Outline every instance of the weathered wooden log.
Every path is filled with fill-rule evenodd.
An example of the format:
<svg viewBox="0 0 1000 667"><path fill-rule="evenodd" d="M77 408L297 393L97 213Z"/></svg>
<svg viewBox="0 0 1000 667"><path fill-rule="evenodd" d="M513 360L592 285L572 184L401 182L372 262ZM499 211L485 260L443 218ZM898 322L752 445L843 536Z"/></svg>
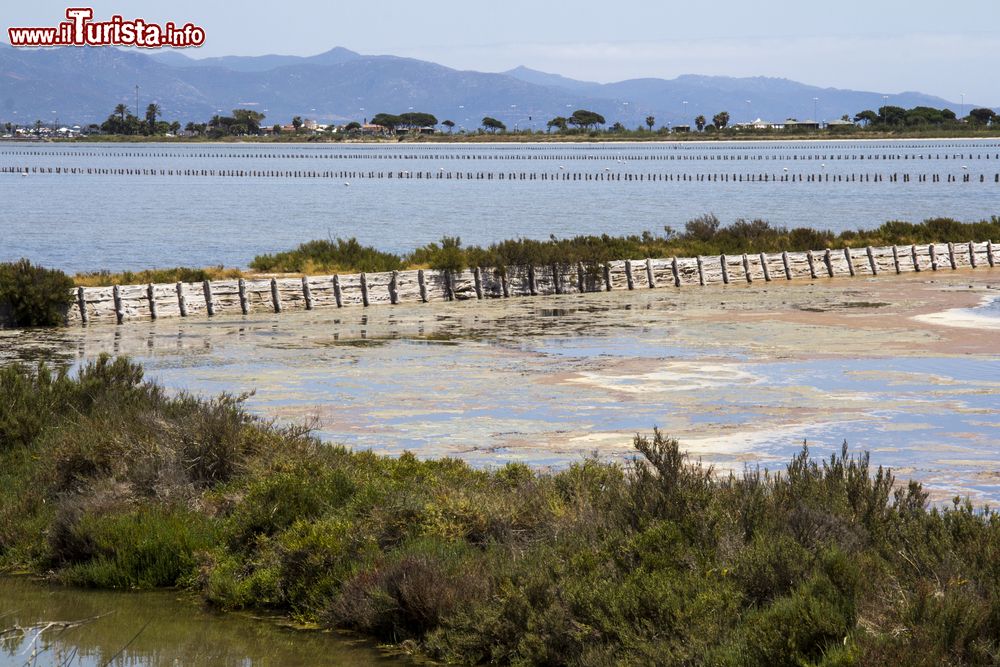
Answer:
<svg viewBox="0 0 1000 667"><path fill-rule="evenodd" d="M834 277L834 273L832 263L831 252L831 248L826 248L824 252L824 262L827 272L829 278Z"/></svg>
<svg viewBox="0 0 1000 667"><path fill-rule="evenodd" d="M509 284L506 271L506 268L499 270L501 285L501 290L504 298L509 298L510 294L509 289Z"/></svg>
<svg viewBox="0 0 1000 667"><path fill-rule="evenodd" d="M587 291L586 288L585 273L584 268L582 262L578 262L577 267L578 291L579 293L583 293Z"/></svg>
<svg viewBox="0 0 1000 667"><path fill-rule="evenodd" d="M249 314L249 302L247 296L245 278L238 278L238 295L242 314L245 315Z"/></svg>
<svg viewBox="0 0 1000 667"><path fill-rule="evenodd" d="M270 286L271 292L273 309L275 313L280 313L282 308L279 293L277 279L273 277L270 282Z"/></svg>
<svg viewBox="0 0 1000 667"><path fill-rule="evenodd" d="M791 280L792 278L788 253L784 250L781 255L784 273L785 273L786 280Z"/></svg>
<svg viewBox="0 0 1000 667"><path fill-rule="evenodd" d="M369 305L369 299L367 279L366 273L362 272L359 277L362 300L363 306L368 307Z"/></svg>
<svg viewBox="0 0 1000 667"><path fill-rule="evenodd" d="M605 290L610 292L612 290L611 271L609 262L603 265L603 277L605 285Z"/></svg>
<svg viewBox="0 0 1000 667"><path fill-rule="evenodd" d="M816 279L817 275L815 267L815 262L812 250L807 250L806 253L807 261L811 279Z"/></svg>
<svg viewBox="0 0 1000 667"><path fill-rule="evenodd" d="M419 291L421 302L427 303L427 291L425 279L425 275L424 270L418 270L417 276Z"/></svg>
<svg viewBox="0 0 1000 667"><path fill-rule="evenodd" d="M399 300L398 297L398 271L392 271L390 280L388 285L388 289L390 300L390 304L397 305Z"/></svg>
<svg viewBox="0 0 1000 667"><path fill-rule="evenodd" d="M975 245L973 241L968 241L968 252L970 264L973 269L977 268L977 261L975 251Z"/></svg>
<svg viewBox="0 0 1000 667"><path fill-rule="evenodd" d="M647 279L647 283L649 288L655 288L656 286L652 262L652 258L647 258L645 263L646 269Z"/></svg>
<svg viewBox="0 0 1000 667"><path fill-rule="evenodd" d="M529 265L528 270L528 277L529 293L532 297L537 295L537 288L534 267Z"/></svg>
<svg viewBox="0 0 1000 667"><path fill-rule="evenodd" d="M114 307L117 323L119 325L123 324L124 318L124 311L123 309L119 285L114 285L112 290Z"/></svg>
<svg viewBox="0 0 1000 667"><path fill-rule="evenodd" d="M84 287L81 286L77 288L77 302L82 324L87 324L89 320L89 316L87 310L87 305L85 291Z"/></svg>
<svg viewBox="0 0 1000 667"><path fill-rule="evenodd" d="M759 260L761 265L763 276L766 283L771 281L767 257L765 253L761 252L759 255Z"/></svg>
<svg viewBox="0 0 1000 667"><path fill-rule="evenodd" d="M634 290L634 284L632 272L632 265L631 260L625 260L625 269L627 285L627 290Z"/></svg>
<svg viewBox="0 0 1000 667"><path fill-rule="evenodd" d="M957 270L957 265L955 255L954 246L953 242L949 241L947 245L948 251L949 262L952 270Z"/></svg>
<svg viewBox="0 0 1000 667"><path fill-rule="evenodd" d="M987 260L990 267L995 267L995 259L993 246L991 240L987 240Z"/></svg>
<svg viewBox="0 0 1000 667"><path fill-rule="evenodd" d="M843 251L846 263L848 268L849 274L852 278L856 275L851 254L850 249L845 247Z"/></svg>
<svg viewBox="0 0 1000 667"><path fill-rule="evenodd" d="M894 268L897 275L901 273L901 269L897 245L892 245L892 252Z"/></svg>
<svg viewBox="0 0 1000 667"><path fill-rule="evenodd" d="M928 247L932 271L938 271L938 266L937 257L935 244L931 243Z"/></svg>
<svg viewBox="0 0 1000 667"><path fill-rule="evenodd" d="M307 276L302 276L301 283L304 302L306 310L313 310L313 302L310 285Z"/></svg>
<svg viewBox="0 0 1000 667"><path fill-rule="evenodd" d="M153 283L148 283L146 292L147 302L151 321L157 319L157 307L155 295L155 288Z"/></svg>
<svg viewBox="0 0 1000 667"><path fill-rule="evenodd" d="M675 256L671 261L671 270L675 287L681 287L681 282L678 261Z"/></svg>
<svg viewBox="0 0 1000 667"><path fill-rule="evenodd" d="M751 273L749 261L748 257L745 252L742 256L742 263L744 270L747 283L752 283L753 279Z"/></svg>
<svg viewBox="0 0 1000 667"><path fill-rule="evenodd" d="M208 279L204 280L202 285L206 308L207 315L210 317L215 315L211 283Z"/></svg>
<svg viewBox="0 0 1000 667"><path fill-rule="evenodd" d="M729 276L727 262L727 258L725 254L721 254L719 260L720 258L720 264L723 283L729 285Z"/></svg>
<svg viewBox="0 0 1000 667"><path fill-rule="evenodd" d="M556 294L562 294L562 284L560 272L559 268L557 264L553 264L550 268L551 268L551 272L554 290Z"/></svg>
<svg viewBox="0 0 1000 667"><path fill-rule="evenodd" d="M696 259L697 270L699 279L699 284L704 287L705 281L704 273L703 262L700 256L697 256Z"/></svg>
<svg viewBox="0 0 1000 667"><path fill-rule="evenodd" d="M175 288L178 299L179 312L182 317L186 317L188 313L186 299L182 282L176 282Z"/></svg>
<svg viewBox="0 0 1000 667"><path fill-rule="evenodd" d="M878 276L878 267L877 263L875 259L873 248L867 245L866 250L870 270L873 276Z"/></svg>
<svg viewBox="0 0 1000 667"><path fill-rule="evenodd" d="M913 267L915 272L921 272L921 267L919 261L917 250L914 243L911 247L911 255Z"/></svg>

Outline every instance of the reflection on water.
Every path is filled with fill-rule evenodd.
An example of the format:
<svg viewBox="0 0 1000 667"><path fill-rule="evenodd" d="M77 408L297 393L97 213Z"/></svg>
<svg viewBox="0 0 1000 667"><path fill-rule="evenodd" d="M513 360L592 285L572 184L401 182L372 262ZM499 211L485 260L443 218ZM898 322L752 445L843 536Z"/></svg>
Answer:
<svg viewBox="0 0 1000 667"><path fill-rule="evenodd" d="M306 632L279 627L273 619L257 619L244 614L216 614L200 610L193 601L168 592L116 592L73 589L48 585L23 578L0 577L0 667L20 667L24 665L59 665L85 667L111 665L148 666L278 666L410 664L399 657L389 657L363 643L320 632Z"/></svg>

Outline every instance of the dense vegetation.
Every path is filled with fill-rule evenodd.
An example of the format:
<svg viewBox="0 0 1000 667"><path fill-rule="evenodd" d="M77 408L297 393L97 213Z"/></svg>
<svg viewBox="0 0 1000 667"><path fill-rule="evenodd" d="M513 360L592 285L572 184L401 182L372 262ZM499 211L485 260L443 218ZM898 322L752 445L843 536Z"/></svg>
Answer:
<svg viewBox="0 0 1000 667"><path fill-rule="evenodd" d="M0 264L0 313L6 311L11 324L20 327L45 326L54 326L64 322L66 310L72 302L71 290L74 284L72 280L61 271L48 269L31 264L26 258L16 262Z"/></svg>
<svg viewBox="0 0 1000 667"><path fill-rule="evenodd" d="M964 223L946 218L937 218L918 223L890 221L874 229L836 233L808 228L787 229L759 219L740 219L726 227L712 214L689 220L682 232L666 227L662 234L581 236L565 239L553 237L544 241L525 239L508 240L486 246L462 247L460 239L451 237L420 247L405 255L397 255L362 246L355 240L312 241L287 252L255 257L250 268L266 272L387 271L408 268L460 269L477 266L496 267L584 263L592 266L614 260L680 256L814 250L830 247L903 244L996 239L1000 237L1000 217L973 223Z"/></svg>
<svg viewBox="0 0 1000 667"><path fill-rule="evenodd" d="M515 463L493 471L474 470L455 460L420 461L408 454L396 459L320 444L301 429L282 427L247 416L238 398L169 397L128 360L103 357L72 376L44 368L0 368L0 567L43 572L70 584L121 588L182 586L219 608L271 608L318 626L348 628L444 660L464 663L541 664L885 665L994 664L1000 659L1000 516L957 501L946 509L929 508L919 484L896 486L892 474L846 452L817 462L804 449L780 475L753 471L723 478L681 454L677 443L659 433L634 440L640 457L625 467L588 460L551 475Z"/></svg>
<svg viewBox="0 0 1000 667"><path fill-rule="evenodd" d="M199 268L180 267L113 273L105 270L101 271L76 274L73 278L73 282L79 286L96 286L157 283L188 282L200 282L206 280L222 280L242 277L242 273L239 269L216 266L217 267Z"/></svg>

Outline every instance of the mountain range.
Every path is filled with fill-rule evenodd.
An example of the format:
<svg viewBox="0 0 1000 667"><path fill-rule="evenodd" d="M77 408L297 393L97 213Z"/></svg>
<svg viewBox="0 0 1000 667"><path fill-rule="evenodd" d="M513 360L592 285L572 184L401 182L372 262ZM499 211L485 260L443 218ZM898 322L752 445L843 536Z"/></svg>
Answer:
<svg viewBox="0 0 1000 667"><path fill-rule="evenodd" d="M601 113L610 124L619 121L631 128L643 123L646 116L654 116L657 124L691 124L694 117L728 110L733 123L760 118L773 121L789 118L828 120L889 104L905 107L923 105L960 111L958 104L917 92L889 93L822 88L780 78L759 77L745 78L687 75L671 79L643 78L604 84L578 80L521 67L498 73L464 71L421 60L385 55L363 55L341 47L310 57L275 55L192 58L179 51L146 52L111 48L76 48L22 49L0 44L0 121L29 125L36 121L83 124L103 121L120 102L135 108L137 85L141 113L149 102L159 103L165 120L204 122L217 113L229 114L233 108L250 108L263 112L268 122L288 123L294 115L325 122L362 121L380 112L425 111L466 128L476 128L484 116L496 117L511 127L543 129L548 119L583 107Z"/></svg>

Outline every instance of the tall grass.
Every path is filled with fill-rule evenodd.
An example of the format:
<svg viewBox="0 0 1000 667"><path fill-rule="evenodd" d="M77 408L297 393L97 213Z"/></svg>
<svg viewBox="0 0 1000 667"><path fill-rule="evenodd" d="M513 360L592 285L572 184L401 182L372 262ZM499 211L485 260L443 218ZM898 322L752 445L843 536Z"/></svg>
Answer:
<svg viewBox="0 0 1000 667"><path fill-rule="evenodd" d="M1000 515L957 500L948 507L930 507L919 483L899 484L891 472L846 449L819 461L804 449L779 473L754 469L726 477L685 456L679 443L657 431L635 439L636 457L627 466L586 460L557 473L539 472L518 463L485 472L451 459L421 461L409 453L395 459L321 444L301 429L280 427L247 415L238 397L168 397L129 360L104 357L72 375L43 368L0 368L0 568L31 569L74 584L124 588L181 585L219 608L267 608L327 627L352 629L446 662L583 665L628 664L785 665L996 664L1000 657Z"/></svg>
<svg viewBox="0 0 1000 667"><path fill-rule="evenodd" d="M428 268L454 271L474 267L548 266L554 264L596 266L613 260L684 256L815 250L827 247L856 247L914 243L979 241L1000 238L1000 218L967 223L945 218L928 219L921 223L890 221L874 229L852 230L836 233L804 227L790 228L772 225L763 219L739 219L724 227L712 213L687 221L682 231L667 227L660 233L645 232L638 235L614 236L606 234L559 238L552 236L548 240L512 239L484 246L463 246L459 237L450 237L419 247L404 255L392 254L361 245L357 240L313 241L286 252L255 257L250 266L257 271L316 273L340 271L388 271L406 268Z"/></svg>

